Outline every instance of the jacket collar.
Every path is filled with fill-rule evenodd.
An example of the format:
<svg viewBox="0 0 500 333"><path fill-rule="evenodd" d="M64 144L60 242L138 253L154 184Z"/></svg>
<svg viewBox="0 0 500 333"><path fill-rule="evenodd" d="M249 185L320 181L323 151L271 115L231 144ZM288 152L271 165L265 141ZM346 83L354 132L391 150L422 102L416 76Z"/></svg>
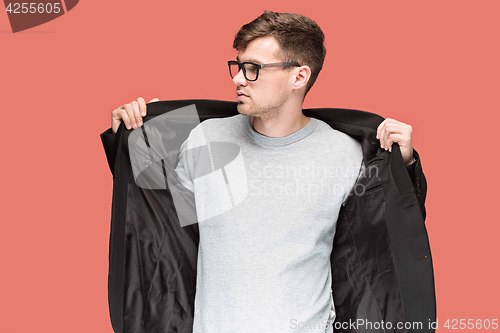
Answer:
<svg viewBox="0 0 500 333"><path fill-rule="evenodd" d="M385 119L377 114L361 110L340 108L310 108L303 110L304 115L322 120L327 123L333 128L351 136L358 140L361 144L363 153L363 157L365 164L376 156L380 146L377 138L376 140L376 130L378 125ZM193 104L195 105L201 121L209 118L220 117L226 117L238 114L236 107L237 103L229 101L200 99L192 99L188 100L183 100L161 101L147 104L147 115L144 121L173 110Z"/></svg>

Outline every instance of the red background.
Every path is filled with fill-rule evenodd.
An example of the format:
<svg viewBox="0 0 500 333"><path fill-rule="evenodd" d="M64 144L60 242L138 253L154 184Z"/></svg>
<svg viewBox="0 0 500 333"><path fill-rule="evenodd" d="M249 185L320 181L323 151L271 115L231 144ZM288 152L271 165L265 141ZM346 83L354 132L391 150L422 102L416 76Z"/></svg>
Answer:
<svg viewBox="0 0 500 333"><path fill-rule="evenodd" d="M0 12L1 105L1 185L0 278L0 332L112 332L108 314L107 291L108 248L111 207L112 181L98 134L110 126L110 113L113 108L138 97L168 99L201 98L233 100L235 89L228 75L226 60L236 57L231 42L239 27L261 14L264 9L302 13L316 20L326 34L327 56L323 70L305 102L305 107L344 107L372 111L413 125L413 144L419 152L428 182L427 223L434 262L440 332L447 318L500 318L498 255L499 249L498 178L495 174L498 165L497 134L499 106L500 49L498 39L500 6L497 1L305 1L250 1L92 1L86 0L60 18L24 32L12 33L5 12Z"/></svg>

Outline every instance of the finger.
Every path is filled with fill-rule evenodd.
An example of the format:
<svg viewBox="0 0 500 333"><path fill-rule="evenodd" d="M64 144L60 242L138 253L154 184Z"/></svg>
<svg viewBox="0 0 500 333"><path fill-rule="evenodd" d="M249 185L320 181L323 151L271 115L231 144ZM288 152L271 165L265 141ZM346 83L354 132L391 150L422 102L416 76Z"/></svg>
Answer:
<svg viewBox="0 0 500 333"><path fill-rule="evenodd" d="M412 127L408 124L392 119L388 118L384 125L386 128L386 132L387 130L387 128L395 128L399 130L400 131L407 131L411 132Z"/></svg>
<svg viewBox="0 0 500 333"><path fill-rule="evenodd" d="M401 148L410 147L412 146L411 140L406 133L394 133L389 136L388 141L392 147L393 142L398 143L398 144Z"/></svg>
<svg viewBox="0 0 500 333"><path fill-rule="evenodd" d="M393 144L388 145L387 138L391 133L400 133L407 134L411 137L412 127L408 124L401 122L391 118L386 118L381 122L377 128L377 133L376 137L380 140L380 144L383 149L390 150Z"/></svg>
<svg viewBox="0 0 500 333"><path fill-rule="evenodd" d="M150 100L149 103L156 102L160 100L158 98L154 98Z"/></svg>
<svg viewBox="0 0 500 333"><path fill-rule="evenodd" d="M122 120L127 129L131 129L131 122L127 112L125 108L118 108L120 117Z"/></svg>
<svg viewBox="0 0 500 333"><path fill-rule="evenodd" d="M112 111L112 119L115 120L120 120L122 119L121 114L121 113L123 109L124 111L123 106L121 106L117 108Z"/></svg>
<svg viewBox="0 0 500 333"><path fill-rule="evenodd" d="M384 120L378 125L377 130L376 138L379 139L381 137L380 134L384 125L385 125L387 119Z"/></svg>
<svg viewBox="0 0 500 333"><path fill-rule="evenodd" d="M386 124L383 131L381 140L386 150L388 150L391 148L392 144L388 144L388 136L394 133L395 134L401 134L405 133L406 129L404 126L399 125L399 124L392 123L390 124Z"/></svg>
<svg viewBox="0 0 500 333"><path fill-rule="evenodd" d="M391 124L399 124L397 123L403 124L391 118L386 118L381 122L377 128L377 133L376 138L379 139L381 138L381 133L384 127Z"/></svg>
<svg viewBox="0 0 500 333"><path fill-rule="evenodd" d="M377 128L377 133L376 138L380 140L380 144L381 148L385 149L383 138L383 136L385 132L387 124L393 119L390 118L386 118L381 122Z"/></svg>
<svg viewBox="0 0 500 333"><path fill-rule="evenodd" d="M142 117L140 113L139 104L137 101L133 101L131 102L134 113L134 115L137 127L143 126L142 125Z"/></svg>
<svg viewBox="0 0 500 333"><path fill-rule="evenodd" d="M400 133L392 133L390 134L389 134L385 143L388 148L389 152L392 152L392 146L394 142L400 143L404 138L404 135Z"/></svg>
<svg viewBox="0 0 500 333"><path fill-rule="evenodd" d="M384 149L385 149L384 142L385 144L384 137L386 129L386 123L385 121L379 125L378 133L377 138L379 139L381 148Z"/></svg>
<svg viewBox="0 0 500 333"><path fill-rule="evenodd" d="M130 124L133 129L137 128L137 125L134 113L133 105L130 103L124 105L124 107L130 120Z"/></svg>
<svg viewBox="0 0 500 333"><path fill-rule="evenodd" d="M147 112L146 102L145 102L144 98L140 97L137 100L139 107L140 113L142 117L145 117Z"/></svg>

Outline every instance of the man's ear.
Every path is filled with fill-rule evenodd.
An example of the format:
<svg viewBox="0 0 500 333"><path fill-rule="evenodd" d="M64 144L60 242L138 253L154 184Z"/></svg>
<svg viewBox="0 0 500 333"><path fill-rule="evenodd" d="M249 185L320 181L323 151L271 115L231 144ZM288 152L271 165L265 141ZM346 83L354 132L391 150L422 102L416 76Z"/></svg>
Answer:
<svg viewBox="0 0 500 333"><path fill-rule="evenodd" d="M293 69L293 88L298 90L307 85L307 83L309 80L311 76L311 70L309 66L305 65L303 66L297 67Z"/></svg>

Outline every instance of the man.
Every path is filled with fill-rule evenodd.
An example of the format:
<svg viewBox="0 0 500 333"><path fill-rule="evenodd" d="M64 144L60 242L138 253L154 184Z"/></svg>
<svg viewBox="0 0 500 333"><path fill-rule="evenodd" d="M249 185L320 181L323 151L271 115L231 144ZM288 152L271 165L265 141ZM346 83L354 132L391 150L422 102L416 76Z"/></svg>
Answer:
<svg viewBox="0 0 500 333"><path fill-rule="evenodd" d="M233 46L238 52L237 60L227 62L236 91L238 116L206 120L193 130L183 145L176 170L178 177L187 188L194 192L199 223L200 237L193 332L332 332L332 327L324 324L333 322L335 315L331 286L330 257L338 212L364 168L360 143L353 138L332 128L321 120L304 116L302 109L304 99L321 71L326 53L323 32L315 22L303 15L267 12L242 27L234 39ZM245 178L244 184L225 180L197 181L198 166L189 151L190 147L197 146L201 143L228 142L238 145L245 165L238 179ZM406 165L414 164L410 125L388 118L378 126L377 134L381 147L389 151L393 142L397 142ZM128 129L140 127L146 112L145 99L139 98L112 111L112 129L115 133L122 121ZM241 186L248 186L245 198L225 213L213 214L214 196L226 182L236 192L241 192Z"/></svg>

